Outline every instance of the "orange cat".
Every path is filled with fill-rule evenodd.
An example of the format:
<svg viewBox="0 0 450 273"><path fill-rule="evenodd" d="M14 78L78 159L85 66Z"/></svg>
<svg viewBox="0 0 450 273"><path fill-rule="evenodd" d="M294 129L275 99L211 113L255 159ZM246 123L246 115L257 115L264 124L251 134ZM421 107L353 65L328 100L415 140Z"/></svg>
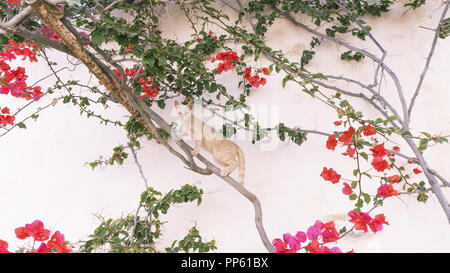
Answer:
<svg viewBox="0 0 450 273"><path fill-rule="evenodd" d="M239 178L240 184L244 185L245 167L245 158L242 150L238 145L231 141L226 139L222 134L216 133L214 128L207 125L195 116L194 117L193 104L191 101L187 106L175 101L174 107L177 115L181 117L182 127L182 132L178 135L179 137L188 136L194 140L194 149L192 152L192 156L197 156L201 147L213 155L216 160L222 165L226 167L220 171L222 176L227 176L238 167L239 171Z"/></svg>

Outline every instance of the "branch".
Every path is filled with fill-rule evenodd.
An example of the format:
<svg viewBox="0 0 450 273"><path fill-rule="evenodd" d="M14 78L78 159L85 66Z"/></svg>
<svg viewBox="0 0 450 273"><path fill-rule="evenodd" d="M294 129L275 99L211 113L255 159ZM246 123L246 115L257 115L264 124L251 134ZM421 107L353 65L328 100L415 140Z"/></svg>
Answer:
<svg viewBox="0 0 450 273"><path fill-rule="evenodd" d="M286 18L293 24L311 33L324 39L326 39L343 46L351 50L359 53L371 59L380 65L390 76L394 82L402 106L403 114L403 120L402 125L408 130L409 118L406 102L404 96L403 90L399 80L397 76L383 61L383 60L377 57L373 54L363 49L358 48L349 44L346 42L336 38L321 33L295 20L289 12L284 12L275 7L272 8L276 11L282 15ZM400 122L400 116L398 116Z"/></svg>
<svg viewBox="0 0 450 273"><path fill-rule="evenodd" d="M420 78L419 82L412 98L409 106L408 113L409 117L411 116L415 101L418 95L424 80L426 74L429 68L430 63L438 40L441 23L444 19L448 10L450 5L450 1L448 1L441 16L440 20L435 30L434 29L435 33L432 43L430 51L428 55L426 63Z"/></svg>
<svg viewBox="0 0 450 273"><path fill-rule="evenodd" d="M129 89L122 93L111 81L106 72L102 70L97 60L82 47L77 40L61 22L47 10L46 6L42 0L33 0L30 5L49 26L60 36L62 40L73 54L84 63L89 70L98 78L111 93L127 110L140 123L141 123L148 132L155 132L156 137L160 137L156 127L153 123L154 120L159 127L167 132L171 132L170 125L166 122L157 114L143 103L136 95L131 93ZM230 176L224 177L220 175L220 169L202 156L198 154L198 159L206 165L207 169L193 170L197 172L209 172L215 174L233 187L251 202L255 209L255 223L260 237L264 245L269 252L276 252L267 236L262 223L262 216L261 205L257 197L242 186ZM185 151L190 151L193 149L181 140L175 142L176 144ZM163 141L171 152L177 152L169 148L170 145ZM189 164L192 165L193 159L189 158Z"/></svg>

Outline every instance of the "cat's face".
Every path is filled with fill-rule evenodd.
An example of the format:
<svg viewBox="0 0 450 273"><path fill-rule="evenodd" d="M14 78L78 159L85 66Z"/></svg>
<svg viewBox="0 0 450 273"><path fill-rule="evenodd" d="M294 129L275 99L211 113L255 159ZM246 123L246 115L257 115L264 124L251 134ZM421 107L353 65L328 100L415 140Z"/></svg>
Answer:
<svg viewBox="0 0 450 273"><path fill-rule="evenodd" d="M174 105L174 111L173 109L175 115L179 117L183 117L187 116L191 114L191 110L192 104L184 105L176 101Z"/></svg>

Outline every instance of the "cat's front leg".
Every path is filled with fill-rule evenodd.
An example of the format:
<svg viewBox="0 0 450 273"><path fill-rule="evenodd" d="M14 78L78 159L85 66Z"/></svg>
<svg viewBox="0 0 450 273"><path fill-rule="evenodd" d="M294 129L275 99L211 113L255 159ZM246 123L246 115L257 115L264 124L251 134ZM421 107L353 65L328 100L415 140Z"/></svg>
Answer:
<svg viewBox="0 0 450 273"><path fill-rule="evenodd" d="M201 140L197 140L195 141L194 142L194 149L191 153L193 157L196 157L199 153L202 141Z"/></svg>

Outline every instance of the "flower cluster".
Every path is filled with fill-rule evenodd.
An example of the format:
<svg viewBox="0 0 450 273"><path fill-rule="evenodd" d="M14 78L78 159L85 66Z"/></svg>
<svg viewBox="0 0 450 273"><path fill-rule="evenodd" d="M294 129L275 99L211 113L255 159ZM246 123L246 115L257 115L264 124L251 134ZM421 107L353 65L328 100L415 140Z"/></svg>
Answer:
<svg viewBox="0 0 450 273"><path fill-rule="evenodd" d="M303 247L307 252L312 253L341 253L341 250L337 247L330 248L324 245L325 243L335 242L339 239L340 235L336 229L335 224L333 221L327 223L323 223L319 220L317 220L314 225L309 227L306 233L302 231L298 231L295 236L289 233L285 233L282 240L278 238L273 240L272 243L277 253L296 253L302 248L302 244L307 242L308 239L310 241Z"/></svg>
<svg viewBox="0 0 450 273"><path fill-rule="evenodd" d="M261 77L257 74L256 74L252 76L251 74L252 70L251 67L249 67L244 70L244 77L249 83L251 85L256 88L260 86L261 85L265 85L266 83L266 79L262 77ZM257 73L261 73L261 71L264 75L268 75L270 74L268 68L262 68L264 69L259 69L258 68Z"/></svg>
<svg viewBox="0 0 450 273"><path fill-rule="evenodd" d="M151 77L145 78L141 76L140 75L138 82L138 83L142 88L142 92L140 96L141 99L146 98L152 99L156 98L159 94L158 88L157 86L153 86L154 82L153 78ZM126 68L125 71L126 79L124 80L132 79L136 78L138 73L138 69L132 69ZM115 72L117 77L122 81L122 77L118 70L112 70Z"/></svg>
<svg viewBox="0 0 450 273"><path fill-rule="evenodd" d="M8 44L4 46L3 50L0 53L0 94L4 94L6 95L10 94L15 97L22 98L29 100L33 99L38 100L43 94L40 86L29 87L26 82L28 77L24 67L18 67L14 70L7 62L17 59L17 56L23 56L23 60L27 59L31 62L37 62L37 53L38 47L34 44L25 41L21 43L17 43L11 39ZM4 125L8 124L13 125L15 117L13 116L9 116L9 109L5 107L1 112L0 117L0 125Z"/></svg>
<svg viewBox="0 0 450 273"><path fill-rule="evenodd" d="M326 181L330 181L331 182L334 184L338 183L341 177L341 175L337 174L336 171L333 170L333 168L328 169L325 167L324 167L322 172L320 176Z"/></svg>
<svg viewBox="0 0 450 273"><path fill-rule="evenodd" d="M36 220L31 223L21 227L16 228L15 231L16 237L21 240L26 239L30 237L33 238L33 249L27 251L27 253L49 253L53 252L62 253L68 253L72 252L71 248L66 245L65 239L63 234L58 231L54 232L50 238L51 231L44 228L44 224L40 220ZM9 253L8 248L8 243L0 239L0 253ZM41 242L40 246L35 250L34 245L37 242Z"/></svg>
<svg viewBox="0 0 450 273"><path fill-rule="evenodd" d="M218 52L215 58L216 59L224 62L219 63L217 69L217 73L219 74L225 71L226 71L234 68L233 62L237 62L239 59L239 58L236 52L232 51L228 51L224 52Z"/></svg>
<svg viewBox="0 0 450 273"><path fill-rule="evenodd" d="M6 124L13 125L14 123L15 117L13 116L9 116L10 112L9 108L5 107L2 110L0 107L0 125L8 125Z"/></svg>
<svg viewBox="0 0 450 273"><path fill-rule="evenodd" d="M381 172L387 169L390 169L389 166L388 162L384 159L382 158L386 155L390 156L393 155L384 148L384 143L382 143L370 149L370 152L371 150L373 156L373 160L371 164L378 172Z"/></svg>
<svg viewBox="0 0 450 273"><path fill-rule="evenodd" d="M8 3L12 5L21 5L22 4L22 0L7 0Z"/></svg>
<svg viewBox="0 0 450 273"><path fill-rule="evenodd" d="M383 228L383 224L388 225L389 225L389 223L385 221L385 217L384 214L380 214L376 215L373 219L368 213L361 212L357 212L352 210L347 214L351 218L348 222L354 223L354 226L356 230L362 230L366 233L368 231L368 227L375 233L382 230Z"/></svg>
<svg viewBox="0 0 450 273"><path fill-rule="evenodd" d="M9 44L5 45L3 50L0 54L0 60L7 61L15 60L17 55L18 56L23 56L22 60L26 60L28 57L30 62L37 62L37 58L36 57L38 48L37 45L26 41L19 43L17 43L13 40L9 40Z"/></svg>

